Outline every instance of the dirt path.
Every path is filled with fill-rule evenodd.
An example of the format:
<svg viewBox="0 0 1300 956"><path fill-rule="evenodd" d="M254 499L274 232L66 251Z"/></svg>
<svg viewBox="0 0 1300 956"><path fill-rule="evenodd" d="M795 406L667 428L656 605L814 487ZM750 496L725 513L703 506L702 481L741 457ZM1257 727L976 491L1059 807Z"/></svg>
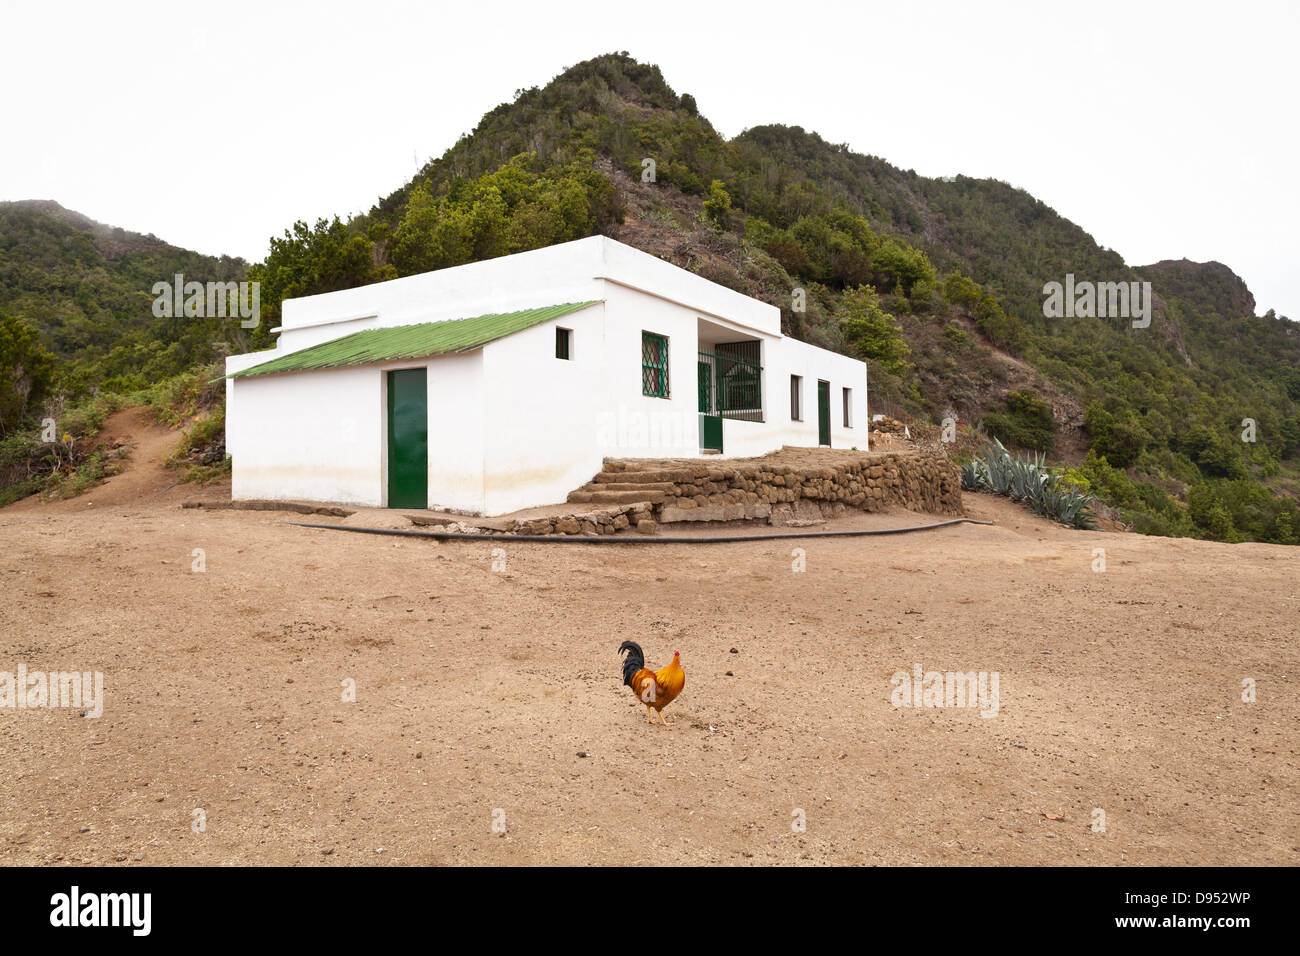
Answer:
<svg viewBox="0 0 1300 956"><path fill-rule="evenodd" d="M999 499L967 495L969 512L998 522L897 537L803 542L804 572L790 542L622 547L408 540L288 527L289 513L182 510L163 496L148 505L0 510L0 671L73 668L104 673L106 704L98 720L71 709L0 709L0 862L187 863L979 863L1290 864L1297 856L1297 594L1300 550L1066 531ZM919 663L926 670L998 672L997 717L982 718L978 709L893 707L890 677ZM652 728L619 677L618 642L637 639L656 667L682 651L687 688L665 712L673 727ZM897 514L854 518L843 527L933 519ZM1258 703L1242 703L1245 678L1257 681ZM1105 548L1106 572L1094 572L1094 548ZM1105 811L1106 832L1093 831L1094 809Z"/></svg>
<svg viewBox="0 0 1300 956"><path fill-rule="evenodd" d="M217 483L206 488L184 488L178 485L181 471L167 468L165 463L182 437L182 431L158 423L147 408L136 407L118 411L109 416L94 441L98 447L112 448L119 440L130 447L130 456L122 460L123 470L81 495L67 499L44 502L38 494L18 501L4 509L4 513L76 514L95 508L120 508L151 504L156 501L169 504L185 498L229 498L229 482Z"/></svg>

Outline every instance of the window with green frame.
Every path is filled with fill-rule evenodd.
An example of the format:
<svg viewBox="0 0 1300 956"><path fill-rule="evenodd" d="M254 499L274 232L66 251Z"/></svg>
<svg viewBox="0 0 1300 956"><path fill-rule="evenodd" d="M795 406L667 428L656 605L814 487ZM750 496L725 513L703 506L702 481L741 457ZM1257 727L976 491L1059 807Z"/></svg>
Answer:
<svg viewBox="0 0 1300 956"><path fill-rule="evenodd" d="M668 345L667 337L644 331L642 335L642 375L643 395L664 398L669 398Z"/></svg>

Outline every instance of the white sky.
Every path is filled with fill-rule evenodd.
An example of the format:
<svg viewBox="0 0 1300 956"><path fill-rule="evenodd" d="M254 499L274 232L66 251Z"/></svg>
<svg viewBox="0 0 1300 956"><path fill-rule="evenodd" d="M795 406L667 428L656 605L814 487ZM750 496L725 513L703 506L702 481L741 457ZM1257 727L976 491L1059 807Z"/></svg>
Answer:
<svg viewBox="0 0 1300 956"><path fill-rule="evenodd" d="M1294 231L1300 212L1295 55L1300 39L1300 3L1096 3L1073 8L1042 3L829 3L527 2L429 3L395 2L64 3L0 0L0 77L5 141L0 147L0 199L50 198L94 218L208 253L263 258L268 238L300 219L365 211L521 87L542 86L569 64L618 49L660 66L673 89L694 94L702 111L726 137L763 123L795 124L922 174L992 176L1024 188L1136 265L1171 257L1222 261L1244 277L1260 305L1300 320L1300 288Z"/></svg>

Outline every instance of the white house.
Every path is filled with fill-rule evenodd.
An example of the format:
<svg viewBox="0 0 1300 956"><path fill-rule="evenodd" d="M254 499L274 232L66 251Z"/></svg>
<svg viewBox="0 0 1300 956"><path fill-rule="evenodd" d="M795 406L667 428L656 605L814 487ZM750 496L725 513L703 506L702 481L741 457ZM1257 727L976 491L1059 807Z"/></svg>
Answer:
<svg viewBox="0 0 1300 956"><path fill-rule="evenodd" d="M603 457L753 456L788 445L868 448L867 369L861 361L782 336L779 310L608 238L598 237L343 291L284 301L276 349L227 358L227 449L233 460L233 498L303 500L381 507L440 508L488 516L560 501L601 469Z"/></svg>

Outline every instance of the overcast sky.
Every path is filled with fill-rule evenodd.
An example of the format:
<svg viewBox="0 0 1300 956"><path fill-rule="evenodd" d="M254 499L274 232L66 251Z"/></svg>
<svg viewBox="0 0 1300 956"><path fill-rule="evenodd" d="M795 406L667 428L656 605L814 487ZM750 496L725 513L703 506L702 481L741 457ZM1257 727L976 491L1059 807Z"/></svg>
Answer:
<svg viewBox="0 0 1300 956"><path fill-rule="evenodd" d="M42 3L0 1L4 143L0 151L0 199L50 198L95 218L207 253L263 258L269 237L298 220L364 211L474 127L483 113L585 58L620 49L660 66L673 89L694 94L701 110L726 137L764 123L795 124L922 174L997 177L1029 191L1135 265L1167 258L1224 261L1247 281L1260 306L1300 319L1296 226L1300 213L1295 58L1300 39L1300 3L1102 3L1047 9L1048 3L851 3L501 2L443 4L390 2Z"/></svg>

